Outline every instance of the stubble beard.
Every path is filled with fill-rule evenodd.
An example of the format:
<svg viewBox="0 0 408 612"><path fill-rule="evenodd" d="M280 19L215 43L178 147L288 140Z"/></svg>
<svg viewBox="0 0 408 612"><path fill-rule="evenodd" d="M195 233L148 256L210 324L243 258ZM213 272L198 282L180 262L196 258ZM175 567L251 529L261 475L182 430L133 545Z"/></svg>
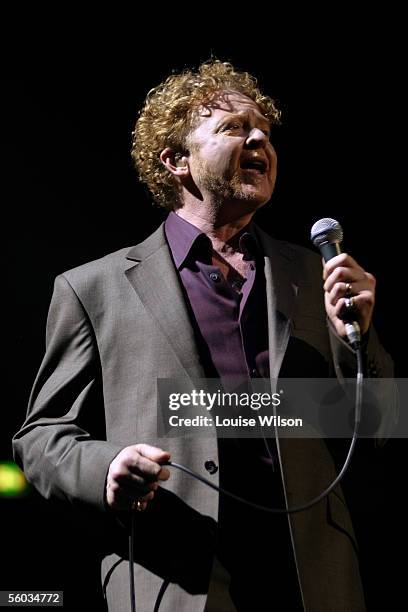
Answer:
<svg viewBox="0 0 408 612"><path fill-rule="evenodd" d="M249 203L259 201L259 196L254 192L245 190L239 172L234 172L232 176L225 174L221 176L212 172L203 165L199 169L198 177L200 182L201 187L205 188L212 196L214 202L220 203L230 200L236 200Z"/></svg>

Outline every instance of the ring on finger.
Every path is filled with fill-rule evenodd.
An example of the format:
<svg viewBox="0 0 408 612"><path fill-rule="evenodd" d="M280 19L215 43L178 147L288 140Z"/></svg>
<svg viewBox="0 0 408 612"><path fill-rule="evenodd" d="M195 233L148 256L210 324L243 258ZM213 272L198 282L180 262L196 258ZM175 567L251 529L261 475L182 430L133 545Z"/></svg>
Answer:
<svg viewBox="0 0 408 612"><path fill-rule="evenodd" d="M352 284L348 282L347 282L345 286L345 296L347 297L351 297L352 295Z"/></svg>
<svg viewBox="0 0 408 612"><path fill-rule="evenodd" d="M351 309L355 308L355 304L354 299L353 297L349 297L345 299L345 306L347 310L351 310Z"/></svg>
<svg viewBox="0 0 408 612"><path fill-rule="evenodd" d="M133 500L131 506L131 510L134 511L142 512L144 509L142 502L139 500Z"/></svg>

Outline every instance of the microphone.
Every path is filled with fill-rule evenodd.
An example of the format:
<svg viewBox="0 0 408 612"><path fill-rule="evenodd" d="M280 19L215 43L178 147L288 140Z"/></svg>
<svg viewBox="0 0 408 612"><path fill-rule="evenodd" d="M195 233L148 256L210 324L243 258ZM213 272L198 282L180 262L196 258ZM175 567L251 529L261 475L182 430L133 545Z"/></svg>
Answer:
<svg viewBox="0 0 408 612"><path fill-rule="evenodd" d="M311 239L314 245L319 249L324 260L326 262L342 252L340 246L343 239L343 230L340 224L336 220L329 218L322 218L313 225L311 229ZM351 307L339 316L344 321L348 339L352 347L355 349L359 348L361 340L361 334L360 327L357 321L352 320L353 316Z"/></svg>
<svg viewBox="0 0 408 612"><path fill-rule="evenodd" d="M318 221L312 226L311 233L311 239L314 245L319 248L323 258L326 262L337 255L341 253L340 243L343 239L343 231L341 226L336 220L329 218L323 218Z"/></svg>

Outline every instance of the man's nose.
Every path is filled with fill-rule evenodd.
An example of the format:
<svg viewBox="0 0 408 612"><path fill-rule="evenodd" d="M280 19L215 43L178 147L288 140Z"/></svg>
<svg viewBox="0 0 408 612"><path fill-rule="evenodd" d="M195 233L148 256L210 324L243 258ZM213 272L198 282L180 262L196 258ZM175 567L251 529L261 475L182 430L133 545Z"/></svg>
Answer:
<svg viewBox="0 0 408 612"><path fill-rule="evenodd" d="M263 147L268 143L269 139L265 132L258 128L254 127L250 131L247 137L246 142L246 146L249 148L256 148Z"/></svg>

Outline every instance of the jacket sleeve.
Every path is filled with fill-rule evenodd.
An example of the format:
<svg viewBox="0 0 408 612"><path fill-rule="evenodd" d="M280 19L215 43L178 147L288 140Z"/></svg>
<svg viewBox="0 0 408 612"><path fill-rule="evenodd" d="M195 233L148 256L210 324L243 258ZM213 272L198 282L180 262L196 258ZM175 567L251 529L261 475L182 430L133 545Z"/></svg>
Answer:
<svg viewBox="0 0 408 612"><path fill-rule="evenodd" d="M374 396L374 401L370 404L372 409L377 409L377 422L375 440L377 445L383 445L391 435L398 421L399 409L398 390L394 379L394 367L392 359L382 346L372 324L362 343L362 349L364 369L364 377L368 384L368 389ZM341 383L346 378L352 378L356 377L357 362L355 352L347 341L338 336L332 324L328 321L329 334L335 374ZM377 379L370 383L370 379Z"/></svg>
<svg viewBox="0 0 408 612"><path fill-rule="evenodd" d="M15 460L22 468L28 480L46 498L56 497L74 503L84 503L105 510L104 500L105 480L110 463L122 448L106 442L103 398L100 362L94 332L87 314L73 289L65 277L61 275L56 279L47 321L46 352L32 391L25 422L13 438L13 448Z"/></svg>

